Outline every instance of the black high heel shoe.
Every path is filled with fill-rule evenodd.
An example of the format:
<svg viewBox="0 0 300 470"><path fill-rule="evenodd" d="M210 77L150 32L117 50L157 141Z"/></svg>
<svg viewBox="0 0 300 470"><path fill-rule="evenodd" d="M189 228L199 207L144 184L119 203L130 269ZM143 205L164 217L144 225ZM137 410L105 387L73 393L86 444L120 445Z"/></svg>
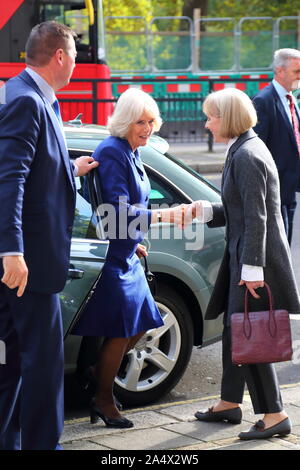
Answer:
<svg viewBox="0 0 300 470"><path fill-rule="evenodd" d="M88 367L85 372L85 377L86 383L85 388L87 391L88 387L92 392L94 395L96 391L98 383L93 371L92 367ZM121 411L123 410L123 406L115 396L114 397L115 404L118 410Z"/></svg>
<svg viewBox="0 0 300 470"><path fill-rule="evenodd" d="M133 422L124 417L118 418L110 418L103 414L100 410L96 405L94 400L92 400L90 408L90 420L91 424L96 424L100 418L102 419L107 427L114 428L130 428L134 426Z"/></svg>

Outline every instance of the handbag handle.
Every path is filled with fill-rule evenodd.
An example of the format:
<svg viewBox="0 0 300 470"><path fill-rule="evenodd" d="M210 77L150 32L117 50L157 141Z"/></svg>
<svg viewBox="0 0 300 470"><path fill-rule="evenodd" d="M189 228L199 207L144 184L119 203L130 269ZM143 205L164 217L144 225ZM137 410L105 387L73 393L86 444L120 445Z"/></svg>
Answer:
<svg viewBox="0 0 300 470"><path fill-rule="evenodd" d="M271 290L269 285L265 282L264 281L264 286L267 290L269 299L269 319L268 326L269 332L272 337L276 337L275 336L277 332L277 328L276 321L273 308L273 300ZM246 289L245 296L244 319L243 325L244 333L247 339L250 339L252 332L251 322L250 321L248 307L248 293L249 291L247 287ZM246 330L247 326L245 325L248 325L248 334Z"/></svg>
<svg viewBox="0 0 300 470"><path fill-rule="evenodd" d="M142 255L144 260L144 266L145 264L144 268L145 274L147 278L147 279L151 281L153 277L154 277L152 272L149 269L147 258L145 255Z"/></svg>

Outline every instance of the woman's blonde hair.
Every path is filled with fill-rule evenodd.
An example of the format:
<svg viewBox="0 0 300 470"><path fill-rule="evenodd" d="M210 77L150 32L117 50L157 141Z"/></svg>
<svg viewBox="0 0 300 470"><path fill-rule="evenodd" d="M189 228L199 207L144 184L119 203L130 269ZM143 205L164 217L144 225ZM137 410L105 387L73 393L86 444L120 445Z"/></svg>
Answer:
<svg viewBox="0 0 300 470"><path fill-rule="evenodd" d="M122 93L119 98L115 107L113 114L108 121L108 129L113 136L120 137L125 137L129 130L131 124L137 121L144 112L147 112L153 116L154 122L154 132L160 129L162 122L157 104L149 94L139 89L134 88L130 88Z"/></svg>
<svg viewBox="0 0 300 470"><path fill-rule="evenodd" d="M243 92L234 88L227 88L212 93L208 95L203 104L203 110L206 115L221 118L221 122L220 133L222 137L229 138L237 137L257 124L257 116L256 111L249 97Z"/></svg>

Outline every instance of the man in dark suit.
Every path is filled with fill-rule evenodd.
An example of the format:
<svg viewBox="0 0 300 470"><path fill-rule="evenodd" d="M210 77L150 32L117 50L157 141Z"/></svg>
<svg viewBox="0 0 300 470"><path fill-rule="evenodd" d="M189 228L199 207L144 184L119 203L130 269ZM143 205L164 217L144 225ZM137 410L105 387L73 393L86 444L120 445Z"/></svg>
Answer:
<svg viewBox="0 0 300 470"><path fill-rule="evenodd" d="M279 174L280 182L281 208L289 244L291 244L293 227L293 220L296 208L296 191L300 191L300 144L299 127L300 113L296 101L291 92L296 89L300 88L300 51L293 49L280 49L275 52L273 65L274 69L274 78L271 84L262 90L255 96L253 101L258 115L258 123L254 129L269 149L275 161Z"/></svg>
<svg viewBox="0 0 300 470"><path fill-rule="evenodd" d="M61 314L58 294L63 288L67 277L76 193L74 175L84 175L98 164L89 157L79 157L74 168L70 163L55 92L69 82L75 65L76 51L73 32L66 26L53 22L45 22L33 28L26 45L26 71L8 81L5 87L5 103L0 108L0 330L0 339L6 345L6 363L0 366L0 449L59 449L59 440L63 426L63 340Z"/></svg>

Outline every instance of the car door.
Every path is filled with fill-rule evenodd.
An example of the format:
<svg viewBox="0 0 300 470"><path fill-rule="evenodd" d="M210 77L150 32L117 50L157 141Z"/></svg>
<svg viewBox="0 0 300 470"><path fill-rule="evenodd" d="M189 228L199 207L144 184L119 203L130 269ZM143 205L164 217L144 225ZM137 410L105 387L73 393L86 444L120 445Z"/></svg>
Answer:
<svg viewBox="0 0 300 470"><path fill-rule="evenodd" d="M95 191L94 184L94 179L91 173L84 177L76 177L76 184L77 191L75 217L73 229L69 271L67 281L64 289L60 295L64 332L64 337L66 339L76 321L83 310L85 305L91 296L101 275L107 250L108 243L102 234L101 225L101 221L97 219L95 208L101 202L96 198L99 197L99 191Z"/></svg>

